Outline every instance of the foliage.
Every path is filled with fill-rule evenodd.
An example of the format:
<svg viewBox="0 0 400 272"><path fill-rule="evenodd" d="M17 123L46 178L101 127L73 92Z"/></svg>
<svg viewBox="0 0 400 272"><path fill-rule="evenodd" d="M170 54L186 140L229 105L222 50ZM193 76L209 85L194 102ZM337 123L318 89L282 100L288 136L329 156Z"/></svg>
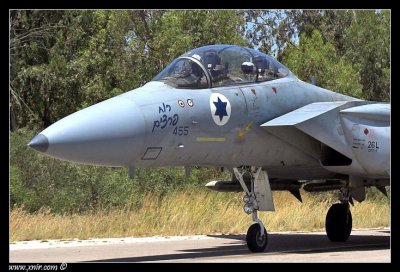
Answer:
<svg viewBox="0 0 400 272"><path fill-rule="evenodd" d="M319 30L324 45L329 44L335 49L336 59L325 60L320 66L337 62L338 68L343 68L343 62L347 67L343 70L344 77L340 79L341 83L355 78L349 74L351 70L346 68L350 65L359 78L357 82L362 85L362 93L358 96L368 100L389 101L390 95L390 10L263 10L249 11L244 11L244 17L249 26L245 31L247 42L250 46L258 47L263 51L275 56L286 65L288 51L292 51L293 47L302 46L302 40L311 39L315 30ZM348 82L348 86L340 86L336 89L344 91L350 88L351 82ZM330 81L337 80L338 75L330 73ZM307 74L305 80L309 80L309 74ZM320 84L325 87L331 85Z"/></svg>
<svg viewBox="0 0 400 272"><path fill-rule="evenodd" d="M290 69L300 78L306 81L315 75L317 79L317 85L329 89L342 93L361 98L361 90L362 86L359 84L360 78L354 70L351 65L347 63L344 57L339 57L333 45L328 42L324 42L321 34L318 30L314 30L310 38L306 34L302 34L300 38L300 47L289 46L284 55L284 61L288 67Z"/></svg>
<svg viewBox="0 0 400 272"><path fill-rule="evenodd" d="M150 80L173 59L191 48L213 43L227 43L244 44L239 28L243 19L232 10L214 11L113 10L87 10L83 11L71 10L60 11L40 10L13 10L10 14L10 55L11 129L23 127L42 128L75 111L137 87Z"/></svg>
<svg viewBox="0 0 400 272"><path fill-rule="evenodd" d="M350 25L352 18L350 15L351 11L343 10L251 10L244 12L246 22L253 26L246 29L246 35L247 40L250 46L255 46L268 53L277 57L281 61L281 55L287 46L296 44L300 35L303 34L310 36L314 30L319 30L322 34L324 41L332 43L341 57L344 44L343 37L346 30Z"/></svg>
<svg viewBox="0 0 400 272"><path fill-rule="evenodd" d="M367 100L384 101L389 101L390 97L390 11L386 10L379 12L370 10L366 11L359 11L354 13L354 18L350 27L346 33L345 38L346 51L345 55L348 60L354 64L355 69L359 72L361 79L363 95Z"/></svg>

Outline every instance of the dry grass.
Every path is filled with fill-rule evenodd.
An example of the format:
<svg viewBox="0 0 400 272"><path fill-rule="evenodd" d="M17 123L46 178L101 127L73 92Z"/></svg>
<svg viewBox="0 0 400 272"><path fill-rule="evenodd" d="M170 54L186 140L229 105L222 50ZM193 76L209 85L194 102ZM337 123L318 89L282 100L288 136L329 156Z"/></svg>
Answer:
<svg viewBox="0 0 400 272"><path fill-rule="evenodd" d="M10 235L11 241L45 239L78 239L113 237L129 237L167 235L179 235L225 233L244 233L251 223L251 217L243 213L242 206L242 194L226 194L222 193L197 191L187 191L170 193L161 200L150 195L146 196L141 207L136 209L128 205L124 209L118 210L92 212L87 214L61 215L51 213L49 210L42 210L31 215L20 208L14 208L10 215ZM274 192L274 197L276 212L261 213L261 218L266 224L267 231L323 230L326 213L332 202L306 194L303 195L303 205L287 192ZM353 228L376 227L384 227L389 225L390 212L388 203L373 203L366 201L352 206L353 222Z"/></svg>

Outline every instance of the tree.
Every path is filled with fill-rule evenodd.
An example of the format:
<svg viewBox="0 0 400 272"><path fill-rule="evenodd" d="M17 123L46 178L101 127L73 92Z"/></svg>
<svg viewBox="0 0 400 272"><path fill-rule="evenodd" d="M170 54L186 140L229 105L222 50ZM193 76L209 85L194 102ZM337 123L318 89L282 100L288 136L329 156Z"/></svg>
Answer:
<svg viewBox="0 0 400 272"><path fill-rule="evenodd" d="M77 110L129 90L136 88L150 80L172 60L191 48L214 43L232 43L245 45L241 29L244 21L242 16L234 10L212 11L121 10L45 11L14 10L10 12L10 62L11 120L15 127L36 126L40 129Z"/></svg>
<svg viewBox="0 0 400 272"><path fill-rule="evenodd" d="M369 10L365 11L354 11L352 23L345 36L345 40L346 50L345 55L348 60L354 64L355 69L359 72L361 79L363 96L367 99L381 101L379 100L389 101L390 97L390 10L376 11Z"/></svg>
<svg viewBox="0 0 400 272"><path fill-rule="evenodd" d="M306 81L308 81L312 76L316 76L318 85L324 88L330 89L345 94L357 97L362 98L360 79L359 75L354 70L351 65L347 63L344 57L338 56L335 48L331 43L323 41L322 34L317 30L314 30L310 38L305 34L301 34L299 47L291 46L288 47L283 54L284 62L298 77Z"/></svg>
<svg viewBox="0 0 400 272"><path fill-rule="evenodd" d="M50 48L55 42L55 35L58 29L65 27L59 23L62 16L62 12L57 11L49 13L35 10L31 11L27 10L11 10L10 15L10 75L11 109L12 125L23 124L25 125L30 122L37 122L40 118L45 123L49 123L49 115L50 99L48 89L48 80L49 76L45 77L51 72L43 65L49 62L50 56Z"/></svg>
<svg viewBox="0 0 400 272"><path fill-rule="evenodd" d="M323 42L331 44L334 48L337 56L342 62L352 66L353 70L360 76L360 82L362 86L362 95L365 99L389 101L390 92L390 10L379 11L369 10L258 10L256 11L244 11L244 17L249 26L246 29L246 37L250 46L255 46L267 53L276 56L278 60L283 62L286 48L295 48L299 41L298 37L305 35L310 39L316 29L320 32Z"/></svg>
<svg viewBox="0 0 400 272"><path fill-rule="evenodd" d="M298 15L298 11L274 10L247 10L243 12L246 23L245 35L249 47L255 47L267 54L277 57L280 61L280 55L287 44L293 44L299 32L298 29L299 20L295 20Z"/></svg>
<svg viewBox="0 0 400 272"><path fill-rule="evenodd" d="M219 10L212 11L196 10L189 11L136 11L132 12L131 20L132 30L129 34L129 49L135 61L135 71L137 82L143 84L152 78L174 59L185 52L193 48L209 44L222 43L231 43L245 45L241 32L240 27L243 23L243 18L234 11L230 10L221 11Z"/></svg>

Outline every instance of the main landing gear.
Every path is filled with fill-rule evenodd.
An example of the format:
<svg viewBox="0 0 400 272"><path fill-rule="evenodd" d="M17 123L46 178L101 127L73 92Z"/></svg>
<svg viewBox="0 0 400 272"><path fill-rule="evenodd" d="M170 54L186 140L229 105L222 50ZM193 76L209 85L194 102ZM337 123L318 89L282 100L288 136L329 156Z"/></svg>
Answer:
<svg viewBox="0 0 400 272"><path fill-rule="evenodd" d="M347 188L342 188L340 198L341 203L337 203L331 206L331 207L328 211L326 218L325 225L327 235L329 239L333 242L342 242L346 241L349 237L352 229L352 217L349 205L349 198L350 200L349 191Z"/></svg>
<svg viewBox="0 0 400 272"><path fill-rule="evenodd" d="M247 245L250 251L255 252L263 252L267 246L268 240L268 234L262 222L258 217L258 210L263 211L274 211L274 206L272 197L272 193L267 173L259 167L256 171L255 167L234 168L234 174L239 181L242 187L245 192L245 196L243 197L245 213L252 214L252 219L255 223L249 227L246 237ZM246 178L250 178L250 191L242 177L247 174Z"/></svg>

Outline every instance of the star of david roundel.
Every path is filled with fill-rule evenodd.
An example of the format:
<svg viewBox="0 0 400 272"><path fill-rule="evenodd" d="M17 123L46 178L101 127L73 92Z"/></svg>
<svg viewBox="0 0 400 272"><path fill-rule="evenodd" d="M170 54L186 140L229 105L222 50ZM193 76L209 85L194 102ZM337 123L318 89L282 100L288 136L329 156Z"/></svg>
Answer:
<svg viewBox="0 0 400 272"><path fill-rule="evenodd" d="M214 122L219 126L225 125L228 121L230 117L231 113L231 106L229 101L224 95L217 93L213 93L210 97L210 103L211 115Z"/></svg>

